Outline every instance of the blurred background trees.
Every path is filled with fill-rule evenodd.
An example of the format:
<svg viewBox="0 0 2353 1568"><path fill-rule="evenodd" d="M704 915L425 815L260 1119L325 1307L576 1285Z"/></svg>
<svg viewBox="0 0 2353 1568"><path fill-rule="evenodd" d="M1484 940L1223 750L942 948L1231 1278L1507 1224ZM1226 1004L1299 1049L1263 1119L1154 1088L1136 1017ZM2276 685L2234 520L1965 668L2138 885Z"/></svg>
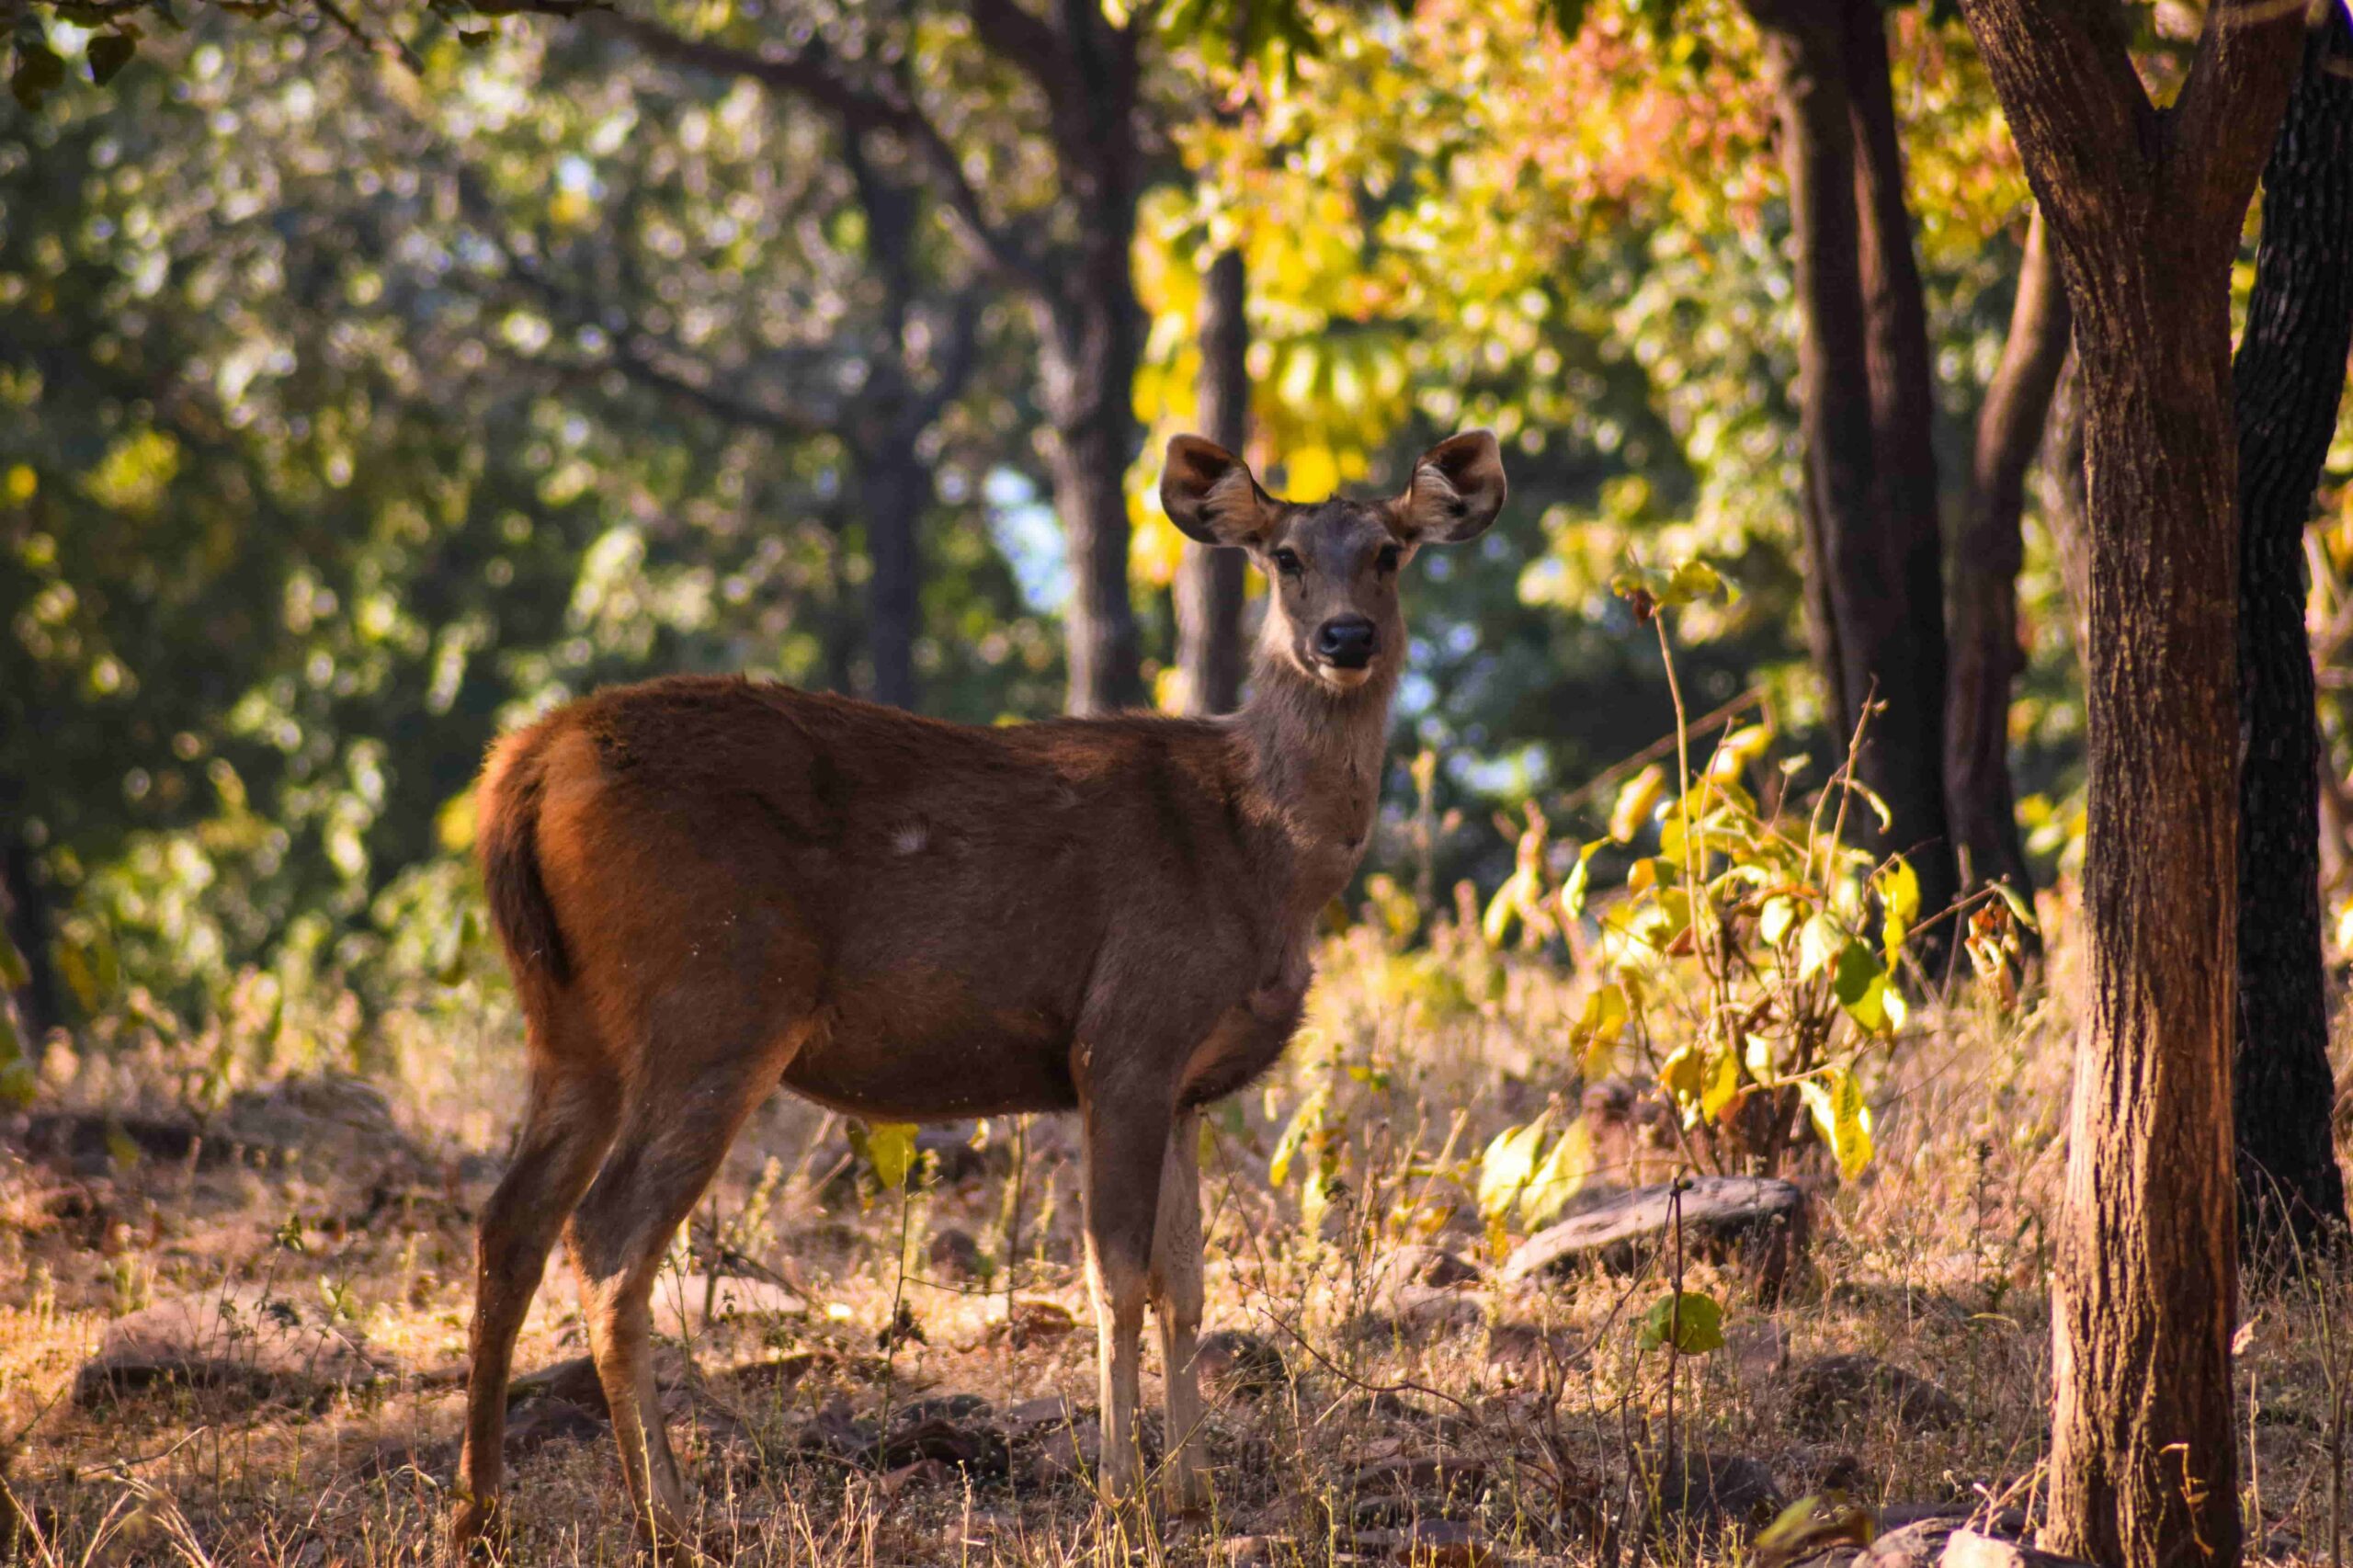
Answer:
<svg viewBox="0 0 2353 1568"><path fill-rule="evenodd" d="M2043 439L2067 326L2015 153L1968 31L1935 7L1706 0L1391 6L747 1L521 17L498 6L335 8L16 5L0 145L0 862L36 1029L133 1006L195 1030L243 997L267 1021L334 998L335 1040L364 1052L372 1017L483 968L466 865L471 776L496 730L599 683L675 669L737 669L979 722L1146 702L1205 711L1229 705L1257 585L1184 542L1148 503L1161 442L1207 424L1288 494L1396 488L1407 455L1461 426L1490 425L1511 449L1516 506L1471 558L1421 563L1389 820L1373 860L1412 885L1501 881L1513 861L1496 811L1607 809L1586 781L1665 732L1657 661L1607 585L1627 562L1708 554L1743 590L1683 619L1694 715L1737 703L1826 762L1873 702L1871 781L1927 882L2067 877L2082 817L2084 706L2068 569L2068 393ZM2330 626L2353 543L2344 435L2325 458L2307 557ZM2353 767L2328 644L2316 700L2324 778ZM1436 763L1426 812L1403 771L1424 750Z"/></svg>

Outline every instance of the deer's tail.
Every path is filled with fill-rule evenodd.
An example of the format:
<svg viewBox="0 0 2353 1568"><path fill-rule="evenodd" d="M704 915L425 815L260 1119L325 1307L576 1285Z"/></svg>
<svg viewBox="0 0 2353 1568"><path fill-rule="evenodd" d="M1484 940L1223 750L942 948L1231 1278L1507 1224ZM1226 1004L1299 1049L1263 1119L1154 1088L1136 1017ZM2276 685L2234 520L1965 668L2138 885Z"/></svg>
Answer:
<svg viewBox="0 0 2353 1568"><path fill-rule="evenodd" d="M571 960L542 874L538 846L539 817L544 781L545 729L538 726L503 740L493 749L476 795L476 842L492 921L503 943L518 985L528 992L537 982L562 986L571 980Z"/></svg>

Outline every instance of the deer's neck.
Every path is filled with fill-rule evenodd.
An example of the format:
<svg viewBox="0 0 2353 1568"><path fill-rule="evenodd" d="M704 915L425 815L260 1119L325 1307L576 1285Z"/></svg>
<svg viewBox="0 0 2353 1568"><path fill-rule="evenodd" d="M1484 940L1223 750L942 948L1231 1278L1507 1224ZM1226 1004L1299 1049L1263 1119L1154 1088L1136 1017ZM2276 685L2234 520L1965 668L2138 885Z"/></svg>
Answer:
<svg viewBox="0 0 2353 1568"><path fill-rule="evenodd" d="M1234 720L1256 796L1295 853L1299 901L1311 913L1342 891L1362 858L1377 812L1390 712L1397 678L1393 662L1385 659L1364 687L1345 692L1334 690L1299 670L1279 650L1263 644L1255 661L1251 698Z"/></svg>

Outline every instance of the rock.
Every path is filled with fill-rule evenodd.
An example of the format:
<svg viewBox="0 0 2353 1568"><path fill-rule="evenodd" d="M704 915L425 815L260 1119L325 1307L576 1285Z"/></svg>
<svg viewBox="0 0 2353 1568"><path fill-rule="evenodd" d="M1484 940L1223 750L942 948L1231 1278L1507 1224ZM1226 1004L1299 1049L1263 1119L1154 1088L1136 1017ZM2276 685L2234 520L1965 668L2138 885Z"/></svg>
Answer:
<svg viewBox="0 0 2353 1568"><path fill-rule="evenodd" d="M1483 1461L1461 1456L1443 1455L1398 1456L1361 1467L1351 1475L1347 1489L1359 1495L1402 1495L1419 1493L1461 1497L1475 1497L1484 1485L1488 1471Z"/></svg>
<svg viewBox="0 0 2353 1568"><path fill-rule="evenodd" d="M1029 1447L1022 1471L1031 1486L1047 1487L1071 1483L1088 1483L1099 1467L1102 1441L1099 1425L1091 1419L1042 1429L1037 1441Z"/></svg>
<svg viewBox="0 0 2353 1568"><path fill-rule="evenodd" d="M1279 1568L1302 1560L1298 1543L1287 1538L1267 1535L1233 1535L1221 1540L1215 1550L1215 1561L1224 1568Z"/></svg>
<svg viewBox="0 0 2353 1568"><path fill-rule="evenodd" d="M388 1098L373 1085L346 1073L290 1077L266 1089L244 1091L232 1097L219 1118L216 1135L249 1147L295 1151L317 1150L342 1165L357 1155L379 1165L397 1159L414 1159L415 1150L395 1125Z"/></svg>
<svg viewBox="0 0 2353 1568"><path fill-rule="evenodd" d="M233 1151L227 1140L206 1140L193 1124L165 1119L80 1112L42 1112L23 1119L20 1144L29 1156L85 1176L97 1176L149 1160L175 1164L193 1158L203 1168L228 1161Z"/></svg>
<svg viewBox="0 0 2353 1568"><path fill-rule="evenodd" d="M975 1239L966 1231L951 1227L939 1232L933 1236L926 1249L926 1256L933 1270L943 1278L955 1281L967 1281L984 1278L988 1272L987 1261Z"/></svg>
<svg viewBox="0 0 2353 1568"><path fill-rule="evenodd" d="M1989 1518L1973 1518L1972 1509L1966 1505L1897 1505L1884 1506L1879 1512L1880 1534L1855 1560L1854 1568L1937 1568L1949 1540L1965 1527L2005 1540L2022 1540L2029 1528L2027 1516L2017 1510L2006 1510Z"/></svg>
<svg viewBox="0 0 2353 1568"><path fill-rule="evenodd" d="M1547 1330L1536 1324L1521 1322L1498 1323L1489 1332L1485 1358L1488 1367L1523 1381L1540 1380L1551 1370L1582 1365L1587 1359L1582 1336L1565 1329Z"/></svg>
<svg viewBox="0 0 2353 1568"><path fill-rule="evenodd" d="M1086 1415L1062 1396L1048 1396L1019 1403L1005 1410L998 1415L998 1425L1011 1441L1036 1439L1051 1428L1067 1426L1086 1418Z"/></svg>
<svg viewBox="0 0 2353 1568"><path fill-rule="evenodd" d="M921 1460L930 1460L979 1473L1003 1473L1008 1466L1008 1445L989 1426L933 1414L894 1428L883 1444L881 1457L883 1469L897 1470Z"/></svg>
<svg viewBox="0 0 2353 1568"><path fill-rule="evenodd" d="M508 1385L507 1403L510 1411L526 1402L551 1398L564 1401L608 1419L609 1413L606 1395L592 1358L584 1355L513 1379Z"/></svg>
<svg viewBox="0 0 2353 1568"><path fill-rule="evenodd" d="M757 1327L781 1318L804 1316L809 1310L806 1301L776 1282L732 1276L665 1275L657 1282L653 1292L652 1308L655 1333L679 1339L732 1325Z"/></svg>
<svg viewBox="0 0 2353 1568"><path fill-rule="evenodd" d="M1770 1524L1784 1506L1771 1472L1760 1463L1744 1456L1697 1452L1669 1456L1662 1462L1656 1481L1660 1517L1704 1531L1731 1528L1754 1531Z"/></svg>
<svg viewBox="0 0 2353 1568"><path fill-rule="evenodd" d="M1454 1520L1425 1519L1401 1528L1356 1532L1349 1542L1356 1553L1376 1559L1427 1565L1431 1568L1477 1568L1492 1560L1495 1551L1489 1538L1475 1525Z"/></svg>
<svg viewBox="0 0 2353 1568"><path fill-rule="evenodd" d="M1405 1244L1386 1256L1375 1269L1371 1289L1375 1300L1381 1300L1406 1288L1452 1289L1475 1284L1483 1277L1483 1272L1475 1264L1447 1249L1421 1244Z"/></svg>
<svg viewBox="0 0 2353 1568"><path fill-rule="evenodd" d="M604 1415L563 1398L544 1398L532 1401L521 1414L508 1422L504 1449L510 1464L555 1440L586 1440L601 1437L609 1425Z"/></svg>
<svg viewBox="0 0 2353 1568"><path fill-rule="evenodd" d="M1809 1436L1826 1439L1859 1419L1885 1415L1906 1429L1949 1428L1961 1423L1964 1414L1958 1401L1936 1383L1901 1368L1868 1356L1849 1353L1818 1357L1801 1365L1791 1376L1790 1407L1794 1419Z"/></svg>
<svg viewBox="0 0 2353 1568"><path fill-rule="evenodd" d="M1956 1529L1946 1543L1939 1561L1941 1568L2075 1568L2084 1562L1968 1528Z"/></svg>
<svg viewBox="0 0 2353 1568"><path fill-rule="evenodd" d="M1807 1240L1807 1205L1803 1192L1793 1183L1777 1178L1703 1176L1690 1179L1681 1194L1681 1230L1685 1244L1694 1255L1745 1266L1763 1299L1775 1300ZM1591 1263L1619 1273L1633 1272L1648 1256L1668 1245L1675 1217L1674 1184L1658 1184L1615 1197L1526 1239L1509 1256L1500 1270L1502 1279L1514 1283Z"/></svg>
<svg viewBox="0 0 2353 1568"><path fill-rule="evenodd" d="M880 1491L885 1498L894 1498L910 1490L939 1488L961 1484L961 1473L956 1466L936 1459L924 1459L891 1471L878 1483Z"/></svg>
<svg viewBox="0 0 2353 1568"><path fill-rule="evenodd" d="M1078 1326L1075 1317L1069 1310L1051 1301L1016 1301L1002 1329L1014 1348L1022 1348L1036 1344L1052 1342L1067 1335Z"/></svg>
<svg viewBox="0 0 2353 1568"><path fill-rule="evenodd" d="M853 1419L846 1402L837 1400L795 1429L791 1446L801 1452L823 1454L862 1466L872 1458L879 1436L873 1425Z"/></svg>
<svg viewBox="0 0 2353 1568"><path fill-rule="evenodd" d="M76 1376L74 1402L85 1407L137 1391L169 1385L203 1388L242 1387L257 1397L309 1402L335 1390L376 1383L392 1371L391 1359L373 1354L354 1324L335 1322L321 1302L300 1303L249 1287L173 1299L118 1320L108 1326L99 1352Z"/></svg>
<svg viewBox="0 0 2353 1568"><path fill-rule="evenodd" d="M1261 1337L1243 1331L1221 1330L1201 1337L1197 1346L1195 1366L1205 1387L1226 1399L1260 1397L1279 1391L1288 1382L1289 1369L1280 1351Z"/></svg>

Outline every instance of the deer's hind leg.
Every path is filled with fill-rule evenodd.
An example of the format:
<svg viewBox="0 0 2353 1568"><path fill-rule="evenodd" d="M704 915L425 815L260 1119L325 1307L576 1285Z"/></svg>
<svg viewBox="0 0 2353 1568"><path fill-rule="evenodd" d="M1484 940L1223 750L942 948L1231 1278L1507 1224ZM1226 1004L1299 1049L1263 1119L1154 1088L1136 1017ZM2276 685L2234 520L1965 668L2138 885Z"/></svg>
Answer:
<svg viewBox="0 0 2353 1568"><path fill-rule="evenodd" d="M748 1115L772 1089L805 1034L805 1026L763 1035L747 1019L742 1028L695 1040L651 1038L612 1151L572 1219L566 1238L582 1286L582 1305L593 1357L608 1403L628 1486L643 1532L654 1551L690 1555L684 1485L665 1430L651 1355L651 1294L669 1241L703 1194Z"/></svg>
<svg viewBox="0 0 2353 1568"><path fill-rule="evenodd" d="M1207 1471L1201 1460L1201 1407L1196 1354L1204 1298L1204 1251L1199 1197L1199 1148L1201 1121L1197 1111L1178 1115L1168 1138L1159 1188L1157 1217L1153 1241L1150 1290L1161 1336L1165 1383L1166 1451L1164 1465L1168 1500L1179 1512L1199 1509L1210 1503Z"/></svg>
<svg viewBox="0 0 2353 1568"><path fill-rule="evenodd" d="M529 1028L529 1086L526 1117L513 1161L484 1210L478 1231L475 1302L472 1326L467 1417L460 1465L460 1507L452 1528L452 1540L461 1554L494 1524L502 1480L506 1403L515 1341L543 1274L546 1258L567 1216L588 1187L619 1122L621 1088L586 1017L560 999L534 1011Z"/></svg>

